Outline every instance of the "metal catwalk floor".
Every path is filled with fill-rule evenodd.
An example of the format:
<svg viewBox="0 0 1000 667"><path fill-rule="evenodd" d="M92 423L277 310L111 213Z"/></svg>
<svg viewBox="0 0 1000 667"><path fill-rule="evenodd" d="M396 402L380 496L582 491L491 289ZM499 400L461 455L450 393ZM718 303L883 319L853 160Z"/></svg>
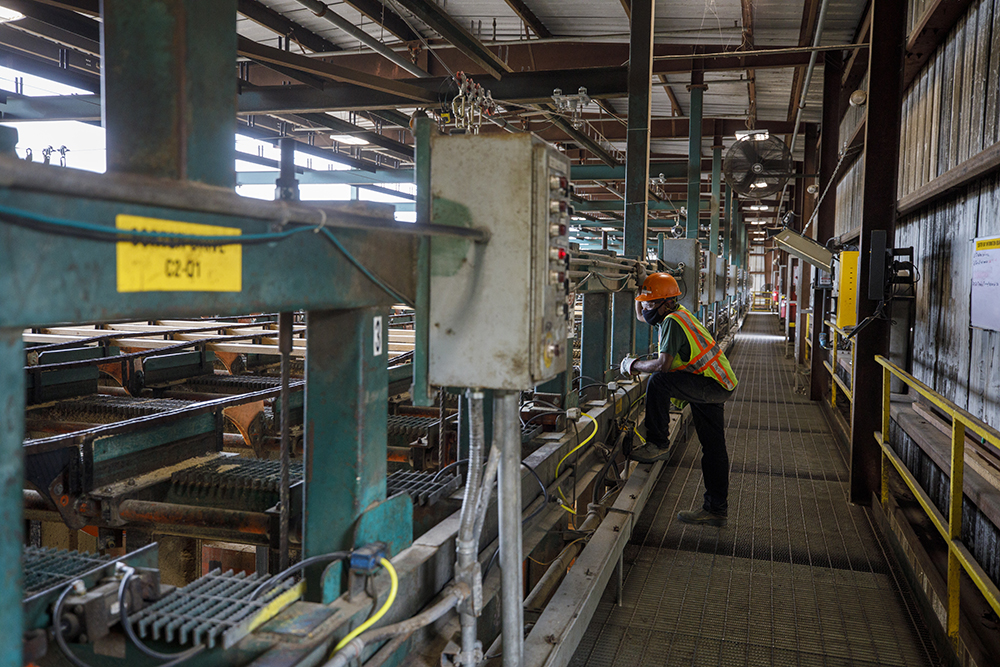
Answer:
<svg viewBox="0 0 1000 667"><path fill-rule="evenodd" d="M676 512L701 505L700 446L695 435L671 456L624 553L625 575L623 607L615 606L614 576L571 663L571 667L634 667L676 665L740 666L900 665L909 667L941 664L910 592L864 510L847 504L848 469L818 405L794 391L794 362L786 359L776 314L749 314L729 356L740 381L735 397L726 405L727 441L732 466L729 523L726 528L692 527L676 521Z"/></svg>

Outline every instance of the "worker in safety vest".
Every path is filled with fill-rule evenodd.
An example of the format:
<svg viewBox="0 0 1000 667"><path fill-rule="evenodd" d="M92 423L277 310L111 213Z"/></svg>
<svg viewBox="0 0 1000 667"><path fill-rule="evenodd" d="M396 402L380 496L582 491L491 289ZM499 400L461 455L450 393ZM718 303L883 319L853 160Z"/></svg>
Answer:
<svg viewBox="0 0 1000 667"><path fill-rule="evenodd" d="M676 280L668 273L654 273L646 276L635 300L635 311L638 319L656 327L659 333L659 356L645 361L628 354L620 365L621 373L627 377L640 373L651 373L646 392L646 444L632 452L631 459L648 464L669 457L669 412L672 400L679 407L690 403L694 425L702 447L702 469L706 491L702 510L680 512L677 517L684 523L723 526L727 523L729 466L724 427L724 404L734 393L737 379L727 359L712 336L692 313L678 303L681 293Z"/></svg>

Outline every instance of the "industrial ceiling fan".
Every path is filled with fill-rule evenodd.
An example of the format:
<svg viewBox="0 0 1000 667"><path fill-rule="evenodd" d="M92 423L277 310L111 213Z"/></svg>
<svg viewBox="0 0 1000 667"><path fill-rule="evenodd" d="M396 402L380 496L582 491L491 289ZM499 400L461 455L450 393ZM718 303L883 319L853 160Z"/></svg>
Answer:
<svg viewBox="0 0 1000 667"><path fill-rule="evenodd" d="M779 138L770 136L768 132L755 130L744 133L738 133L737 139L727 152L723 162L723 170L726 181L733 190L741 196L758 200L778 193L793 174L792 155L785 143Z"/></svg>

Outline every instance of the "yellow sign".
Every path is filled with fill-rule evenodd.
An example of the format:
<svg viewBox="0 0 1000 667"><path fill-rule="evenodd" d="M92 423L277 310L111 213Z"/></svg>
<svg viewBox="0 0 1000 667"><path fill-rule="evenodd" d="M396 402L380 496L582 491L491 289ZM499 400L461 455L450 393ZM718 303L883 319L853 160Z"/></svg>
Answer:
<svg viewBox="0 0 1000 667"><path fill-rule="evenodd" d="M1000 237L981 240L976 240L976 251L1000 249Z"/></svg>
<svg viewBox="0 0 1000 667"><path fill-rule="evenodd" d="M240 292L242 288L242 245L238 243L230 245L171 245L119 242L117 246L117 292L187 291ZM117 215L116 224L117 229L205 236L239 236L242 230L234 228L164 220L128 215Z"/></svg>

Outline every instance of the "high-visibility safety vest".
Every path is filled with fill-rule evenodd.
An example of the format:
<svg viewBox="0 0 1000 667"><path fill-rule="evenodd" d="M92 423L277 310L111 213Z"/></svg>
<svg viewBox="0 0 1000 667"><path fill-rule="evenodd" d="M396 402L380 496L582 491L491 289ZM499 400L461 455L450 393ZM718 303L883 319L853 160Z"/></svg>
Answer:
<svg viewBox="0 0 1000 667"><path fill-rule="evenodd" d="M671 371L687 372L709 376L730 391L734 390L738 382L728 360L707 329L684 306L678 306L677 310L666 317L672 319L683 328L690 347L690 358L686 360L680 359L680 355L675 355L672 361Z"/></svg>

